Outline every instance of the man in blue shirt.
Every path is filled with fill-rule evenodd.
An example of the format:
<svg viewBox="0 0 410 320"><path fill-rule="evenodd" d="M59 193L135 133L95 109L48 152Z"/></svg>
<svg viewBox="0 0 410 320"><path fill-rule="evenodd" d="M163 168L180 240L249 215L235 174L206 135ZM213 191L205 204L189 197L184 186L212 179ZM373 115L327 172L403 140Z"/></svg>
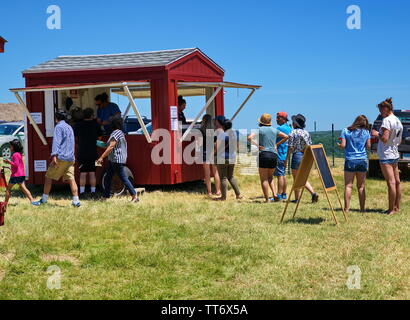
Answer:
<svg viewBox="0 0 410 320"><path fill-rule="evenodd" d="M121 111L117 104L109 102L109 96L105 93L98 95L95 99L96 106L98 107L97 114L97 121L104 129L106 134L111 134L110 119L117 116L121 116Z"/></svg>
<svg viewBox="0 0 410 320"><path fill-rule="evenodd" d="M74 167L75 163L75 146L74 133L72 127L66 123L67 115L61 112L56 112L56 119L57 125L55 126L51 157L51 163L46 174L44 189L44 192L41 200L32 204L39 206L47 203L52 186L53 181L58 181L61 179L70 185L73 197L72 205L77 208L81 206L78 194L78 188L75 179L75 171Z"/></svg>
<svg viewBox="0 0 410 320"><path fill-rule="evenodd" d="M278 162L276 170L274 175L278 178L278 198L281 200L287 200L287 191L286 168L286 161L288 150L288 142L281 144L278 148ZM288 124L289 121L287 112L279 112L277 115L277 123L279 127L277 129L281 132L287 135L291 134L292 128ZM282 138L278 138L277 144L282 140Z"/></svg>

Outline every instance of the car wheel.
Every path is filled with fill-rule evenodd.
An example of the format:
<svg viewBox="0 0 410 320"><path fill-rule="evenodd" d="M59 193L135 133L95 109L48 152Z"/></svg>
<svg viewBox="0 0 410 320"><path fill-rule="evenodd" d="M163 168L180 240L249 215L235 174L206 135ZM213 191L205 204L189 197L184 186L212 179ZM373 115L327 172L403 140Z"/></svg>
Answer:
<svg viewBox="0 0 410 320"><path fill-rule="evenodd" d="M371 178L383 178L383 175L381 169L379 160L372 159L370 160L369 161L369 168L368 177Z"/></svg>
<svg viewBox="0 0 410 320"><path fill-rule="evenodd" d="M112 182L110 194L115 197L117 197L123 195L127 191L125 186L123 182L121 180L118 175L114 175ZM126 175L129 179L130 180L132 185L134 186L134 177L130 169L126 167L125 166L125 171ZM107 172L105 172L102 179L102 188L105 192L105 186L106 182Z"/></svg>
<svg viewBox="0 0 410 320"><path fill-rule="evenodd" d="M2 146L0 150L0 156L7 159L11 159L11 148L9 144L6 144Z"/></svg>

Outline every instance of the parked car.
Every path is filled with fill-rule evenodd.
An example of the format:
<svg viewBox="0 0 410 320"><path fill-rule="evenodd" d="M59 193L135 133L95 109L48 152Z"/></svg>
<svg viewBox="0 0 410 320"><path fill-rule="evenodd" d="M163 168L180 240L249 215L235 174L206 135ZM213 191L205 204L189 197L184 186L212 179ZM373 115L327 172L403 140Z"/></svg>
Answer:
<svg viewBox="0 0 410 320"><path fill-rule="evenodd" d="M0 124L0 156L6 158L11 158L10 142L17 139L23 143L25 138L24 125L22 122L15 122L11 123L6 123Z"/></svg>
<svg viewBox="0 0 410 320"><path fill-rule="evenodd" d="M140 126L138 119L135 117L131 117L129 116L125 119L124 124L124 132L128 134L133 133L135 133L141 129L141 124ZM145 117L144 117L142 118L145 125L147 125L151 123L153 121Z"/></svg>
<svg viewBox="0 0 410 320"><path fill-rule="evenodd" d="M400 157L399 168L403 175L410 176L410 170L409 166L410 162L410 110L395 110L394 113L401 121L404 127L402 144L399 147ZM379 161L377 157L378 138L372 138L372 144L371 151L372 153L370 161L369 176L372 177L382 177ZM379 131L382 124L383 119L381 115L380 115L374 123L372 129Z"/></svg>

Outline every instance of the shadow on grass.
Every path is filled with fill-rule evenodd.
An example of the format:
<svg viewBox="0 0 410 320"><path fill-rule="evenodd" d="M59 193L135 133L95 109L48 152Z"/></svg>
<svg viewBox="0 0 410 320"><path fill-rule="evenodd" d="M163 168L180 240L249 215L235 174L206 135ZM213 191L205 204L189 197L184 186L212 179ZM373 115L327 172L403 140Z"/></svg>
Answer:
<svg viewBox="0 0 410 320"><path fill-rule="evenodd" d="M174 192L207 196L206 188L203 181L198 181L194 182L190 182L177 185L161 186L147 186L139 185L135 188L145 188L147 192L157 192L172 193ZM70 189L67 184L55 184L52 188L50 195L50 199L59 201L70 200L72 198ZM43 194L43 186L35 185L26 185L32 194L35 199L40 198ZM89 201L98 201L103 199L103 194L102 190L99 185L97 188L97 199L85 198L81 200ZM12 192L12 198L19 198L23 199L25 197L20 190L16 187ZM88 185L86 188L86 195L89 195L90 189ZM214 194L216 190L214 186L213 187ZM128 192L124 194L124 195L128 195Z"/></svg>
<svg viewBox="0 0 410 320"><path fill-rule="evenodd" d="M383 215L386 214L386 210L382 209L367 209L364 213L359 210L360 209L351 209L350 212L359 213L363 213L363 214L370 213L374 213Z"/></svg>
<svg viewBox="0 0 410 320"><path fill-rule="evenodd" d="M315 225L319 225L325 222L326 222L326 220L322 218L295 218L297 219L290 220L285 223L288 224L298 224Z"/></svg>
<svg viewBox="0 0 410 320"><path fill-rule="evenodd" d="M364 213L362 212L358 209L350 209L350 213L357 213L364 214L373 213L382 215L386 215L387 213L385 209L367 209ZM342 209L336 207L335 212L342 212ZM322 208L322 210L327 211L331 211L331 209L329 208Z"/></svg>
<svg viewBox="0 0 410 320"><path fill-rule="evenodd" d="M177 185L161 186L143 186L141 187L145 187L148 192L153 192L157 191L166 192L181 192L191 194L200 194L207 195L206 188L203 181L197 181L195 182L190 182ZM216 191L213 185L213 192L215 192Z"/></svg>

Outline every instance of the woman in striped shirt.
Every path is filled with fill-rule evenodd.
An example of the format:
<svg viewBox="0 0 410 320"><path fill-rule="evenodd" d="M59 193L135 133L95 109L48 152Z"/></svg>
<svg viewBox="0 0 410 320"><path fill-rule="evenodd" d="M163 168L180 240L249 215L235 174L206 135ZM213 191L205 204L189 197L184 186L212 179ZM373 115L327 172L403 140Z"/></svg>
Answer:
<svg viewBox="0 0 410 320"><path fill-rule="evenodd" d="M132 196L132 203L138 203L139 201L135 189L125 171L125 167L127 160L127 144L125 136L122 130L123 128L123 120L119 117L114 117L111 121L111 127L113 131L108 141L109 146L108 147L97 163L101 165L104 159L108 157L108 163L109 161L104 188L104 197L108 199L111 197L111 190L112 180L115 173L120 178Z"/></svg>

